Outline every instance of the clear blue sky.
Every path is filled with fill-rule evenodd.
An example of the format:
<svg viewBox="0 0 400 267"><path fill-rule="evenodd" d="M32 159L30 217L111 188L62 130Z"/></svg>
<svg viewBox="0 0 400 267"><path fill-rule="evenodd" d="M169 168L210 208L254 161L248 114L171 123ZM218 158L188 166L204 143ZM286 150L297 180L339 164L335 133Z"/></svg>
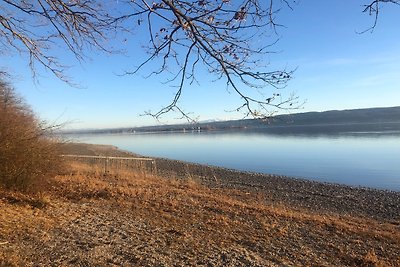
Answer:
<svg viewBox="0 0 400 267"><path fill-rule="evenodd" d="M278 52L266 58L272 69L283 67L290 69L297 68L293 79L285 90L285 95L294 92L302 99L307 101L303 108L298 112L375 107L400 106L400 7L391 5L383 9L376 28L373 33L356 34L373 24L373 18L361 13L362 5L369 1L359 0L315 1L302 1L293 7L293 11L285 9L277 17L278 21L286 27L277 29L281 40L272 48ZM14 77L13 85L38 114L41 118L53 123L70 122L67 128L104 128L138 126L156 124L153 118L140 116L146 110L157 110L170 103L175 89L162 83L164 79L160 77L145 79L146 71L134 76L119 77L115 73L120 73L132 66L138 65L145 55L140 46L144 39L138 35L128 40L126 45L132 49L125 55L115 55L109 56L97 53L89 54L90 59L81 63L70 60L71 55L62 55L71 67L66 73L83 87L79 89L70 87L39 68L39 83L35 84L32 79L27 59L16 54L2 57L8 70ZM241 118L241 114L225 112L240 105L240 98L226 91L224 82L215 82L213 76L204 73L199 77L200 85L187 86L180 102L181 107L198 115L200 120ZM177 114L170 114L164 118L164 123L173 123Z"/></svg>

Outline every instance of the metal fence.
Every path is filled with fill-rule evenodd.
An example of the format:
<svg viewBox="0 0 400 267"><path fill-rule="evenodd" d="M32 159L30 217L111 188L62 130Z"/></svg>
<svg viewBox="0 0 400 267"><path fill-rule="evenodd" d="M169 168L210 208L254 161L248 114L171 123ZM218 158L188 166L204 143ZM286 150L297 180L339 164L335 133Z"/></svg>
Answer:
<svg viewBox="0 0 400 267"><path fill-rule="evenodd" d="M62 157L75 161L76 161L95 167L100 167L104 173L123 171L142 171L149 172L153 174L157 173L156 161L152 158L132 157L123 157L101 156L77 155L62 155Z"/></svg>

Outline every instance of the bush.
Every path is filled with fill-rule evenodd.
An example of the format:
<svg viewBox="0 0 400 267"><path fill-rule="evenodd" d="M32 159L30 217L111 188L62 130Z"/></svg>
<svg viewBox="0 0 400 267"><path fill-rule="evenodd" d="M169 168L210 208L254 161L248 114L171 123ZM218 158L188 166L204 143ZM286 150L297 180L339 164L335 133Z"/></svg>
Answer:
<svg viewBox="0 0 400 267"><path fill-rule="evenodd" d="M0 186L10 189L14 189L22 191L36 191L40 190L46 180L56 174L61 169L61 160L59 156L59 144L52 135L51 127L44 128L44 124L40 122L34 114L29 106L24 103L23 99L16 95L12 87L0 76Z"/></svg>

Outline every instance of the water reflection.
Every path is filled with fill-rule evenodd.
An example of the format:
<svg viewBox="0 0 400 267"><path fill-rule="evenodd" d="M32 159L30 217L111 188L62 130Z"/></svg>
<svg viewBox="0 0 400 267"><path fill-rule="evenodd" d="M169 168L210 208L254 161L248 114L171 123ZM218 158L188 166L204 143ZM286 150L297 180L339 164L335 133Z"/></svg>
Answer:
<svg viewBox="0 0 400 267"><path fill-rule="evenodd" d="M111 144L136 153L148 156L169 158L248 171L278 174L329 182L394 190L400 191L400 132L380 132L324 133L307 134L303 133L284 133L279 134L260 131L242 132L200 132L144 134L95 135L77 136L73 137L83 142L102 144Z"/></svg>

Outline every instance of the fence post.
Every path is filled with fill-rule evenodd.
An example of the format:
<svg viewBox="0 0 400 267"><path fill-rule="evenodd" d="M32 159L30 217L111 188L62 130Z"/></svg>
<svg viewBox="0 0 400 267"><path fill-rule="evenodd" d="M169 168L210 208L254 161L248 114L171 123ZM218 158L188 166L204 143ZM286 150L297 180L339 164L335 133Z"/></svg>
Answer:
<svg viewBox="0 0 400 267"><path fill-rule="evenodd" d="M157 175L157 171L156 162L157 161L153 160L151 162L153 175Z"/></svg>
<svg viewBox="0 0 400 267"><path fill-rule="evenodd" d="M108 172L108 165L109 159L107 156L105 159L105 169L104 167L105 171L104 171L106 175Z"/></svg>

